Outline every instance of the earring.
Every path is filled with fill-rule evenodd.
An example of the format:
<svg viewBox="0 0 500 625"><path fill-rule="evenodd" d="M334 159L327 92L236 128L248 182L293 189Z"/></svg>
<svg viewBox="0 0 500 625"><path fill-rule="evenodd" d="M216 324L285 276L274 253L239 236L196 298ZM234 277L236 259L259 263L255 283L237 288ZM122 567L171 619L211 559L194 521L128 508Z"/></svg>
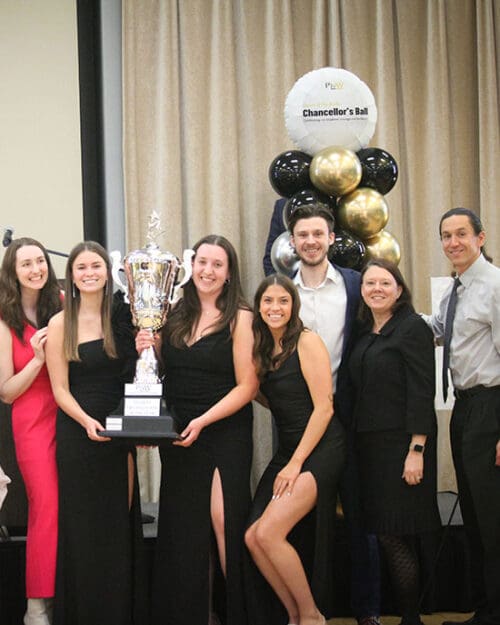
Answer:
<svg viewBox="0 0 500 625"><path fill-rule="evenodd" d="M72 296L74 300L76 297L76 291L74 282L72 282Z"/></svg>
<svg viewBox="0 0 500 625"><path fill-rule="evenodd" d="M227 278L224 282L225 285L229 285L231 281L230 278Z"/></svg>

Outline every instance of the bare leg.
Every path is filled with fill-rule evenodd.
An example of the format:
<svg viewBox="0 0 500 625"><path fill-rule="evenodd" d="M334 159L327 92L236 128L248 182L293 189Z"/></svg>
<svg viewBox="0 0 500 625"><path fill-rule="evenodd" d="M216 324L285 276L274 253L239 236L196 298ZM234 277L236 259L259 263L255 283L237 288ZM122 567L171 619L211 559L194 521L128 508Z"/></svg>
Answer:
<svg viewBox="0 0 500 625"><path fill-rule="evenodd" d="M219 470L216 468L213 475L210 510L213 530L216 539L217 549L220 564L224 577L226 574L226 559L224 515L224 499L220 474ZM211 549L209 568L209 625L220 625L220 621L213 609L213 577L216 564L214 561L215 554Z"/></svg>
<svg viewBox="0 0 500 625"><path fill-rule="evenodd" d="M317 485L311 473L307 472L301 474L296 481L291 495L285 495L276 500L271 500L261 516L248 531L245 539L248 547L258 567L287 609L290 621L302 625L323 625L325 621L315 603L299 556L287 539L289 532L315 505L317 496Z"/></svg>
<svg viewBox="0 0 500 625"><path fill-rule="evenodd" d="M224 513L224 499L221 480L219 470L215 469L212 482L211 501L211 513L212 525L216 540L221 568L225 577L226 574L226 559Z"/></svg>
<svg viewBox="0 0 500 625"><path fill-rule="evenodd" d="M278 572L257 540L256 535L259 519L247 530L245 537L245 542L257 566L263 575L267 580L284 606L287 611L290 624L298 624L299 618L299 610L296 602L286 585L282 580Z"/></svg>

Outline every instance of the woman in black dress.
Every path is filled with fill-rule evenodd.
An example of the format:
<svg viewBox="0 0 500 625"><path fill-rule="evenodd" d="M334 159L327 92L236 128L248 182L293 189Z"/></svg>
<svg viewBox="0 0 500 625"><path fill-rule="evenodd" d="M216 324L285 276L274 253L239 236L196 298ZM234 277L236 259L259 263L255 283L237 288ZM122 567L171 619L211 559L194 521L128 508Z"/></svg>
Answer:
<svg viewBox="0 0 500 625"><path fill-rule="evenodd" d="M247 625L242 576L243 537L250 504L250 472L252 456L252 411L250 403L257 391L258 383L252 361L252 312L242 297L236 251L226 238L210 234L196 243L192 279L185 285L183 297L170 313L158 344L165 371L164 392L167 404L175 413L182 440L160 449L162 465L158 534L153 589L153 622L165 625L204 625L223 621L229 625ZM139 331L135 341L139 352L154 341L147 331Z"/></svg>
<svg viewBox="0 0 500 625"><path fill-rule="evenodd" d="M329 536L333 523L336 485L344 460L343 439L335 436L336 420L332 421L333 407L331 367L328 352L319 336L305 329L298 315L300 300L293 283L283 275L272 275L262 282L255 295L254 343L254 359L261 382L261 391L276 421L279 442L277 451L262 477L255 496L246 537L246 544L258 568L287 612L289 623L297 625L323 625L326 617L320 611L328 595L329 559ZM251 622L257 624L287 622L272 609L261 585L248 588ZM314 509L314 526L301 533L303 519ZM312 563L307 567L303 561L307 551L312 553Z"/></svg>
<svg viewBox="0 0 500 625"><path fill-rule="evenodd" d="M360 465L364 516L367 531L377 535L388 564L404 625L419 625L419 564L414 536L440 528L436 494L436 418L434 410L435 379L434 364L434 346L432 334L423 319L414 312L409 291L398 268L388 261L377 259L367 264L362 273L360 321L361 330L349 361L350 372L355 392L354 420Z"/></svg>
<svg viewBox="0 0 500 625"><path fill-rule="evenodd" d="M56 428L57 451L56 456L59 475L59 529L54 616L54 625L86 625L101 623L108 625L143 625L145 616L141 611L141 573L139 567L142 532L137 484L135 477L133 449L126 445L111 443L97 433L104 430L105 418L116 408L123 394L123 385L133 374L136 355L129 307L119 300L113 301L110 262L106 251L97 243L90 241L78 244L70 253L66 271L66 294L63 311L50 320L46 350L48 368L55 398L59 406Z"/></svg>

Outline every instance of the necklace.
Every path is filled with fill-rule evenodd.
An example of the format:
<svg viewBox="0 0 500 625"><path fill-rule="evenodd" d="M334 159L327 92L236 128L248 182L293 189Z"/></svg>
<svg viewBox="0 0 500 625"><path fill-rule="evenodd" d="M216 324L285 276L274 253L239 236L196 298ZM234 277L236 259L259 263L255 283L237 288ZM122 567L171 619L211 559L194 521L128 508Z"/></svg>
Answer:
<svg viewBox="0 0 500 625"><path fill-rule="evenodd" d="M199 326L196 328L197 332L193 338L193 342L197 342L205 336L206 330L210 328L215 324L211 320L208 324L202 323L200 318L200 322L196 325ZM209 319L215 319L220 316L220 311L216 308L214 309L206 310L202 310L202 315Z"/></svg>

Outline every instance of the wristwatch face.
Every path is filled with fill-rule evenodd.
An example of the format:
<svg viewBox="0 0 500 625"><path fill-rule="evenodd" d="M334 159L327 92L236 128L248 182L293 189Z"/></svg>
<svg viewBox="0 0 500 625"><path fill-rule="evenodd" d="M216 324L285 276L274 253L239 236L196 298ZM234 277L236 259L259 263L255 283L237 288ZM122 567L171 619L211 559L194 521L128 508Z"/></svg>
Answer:
<svg viewBox="0 0 500 625"><path fill-rule="evenodd" d="M419 444L415 444L412 446L412 450L416 452L422 453L424 450L424 446Z"/></svg>

